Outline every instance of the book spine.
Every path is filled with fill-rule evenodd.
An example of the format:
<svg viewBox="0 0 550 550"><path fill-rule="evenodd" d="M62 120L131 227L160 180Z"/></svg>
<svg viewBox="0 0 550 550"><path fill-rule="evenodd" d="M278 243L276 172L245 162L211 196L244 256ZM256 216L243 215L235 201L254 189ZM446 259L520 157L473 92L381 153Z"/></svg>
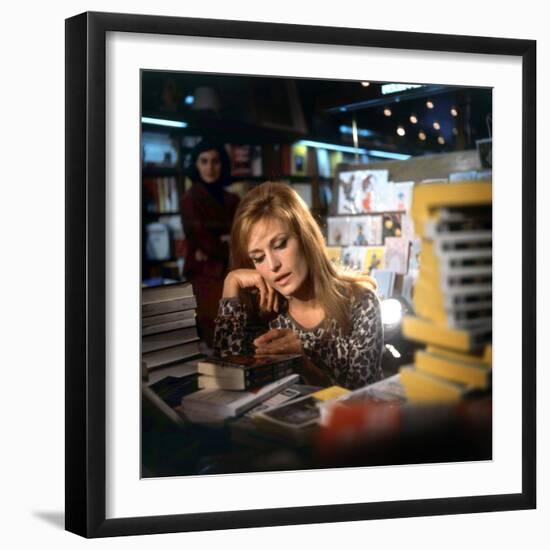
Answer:
<svg viewBox="0 0 550 550"><path fill-rule="evenodd" d="M200 341L196 333L195 334L187 337L181 337L177 339L161 339L149 341L145 338L142 339L142 344L141 353L147 353L181 345L185 344L189 344L193 342Z"/></svg>
<svg viewBox="0 0 550 550"><path fill-rule="evenodd" d="M154 325L147 326L142 328L142 336L144 336L156 334L195 326L197 321L193 318L191 319L187 319Z"/></svg>
<svg viewBox="0 0 550 550"><path fill-rule="evenodd" d="M142 327L149 327L147 326L162 324L170 322L185 320L194 319L195 315L194 310L187 310L185 311L179 311L165 314L155 315L147 317L142 318Z"/></svg>
<svg viewBox="0 0 550 550"><path fill-rule="evenodd" d="M204 362L199 363L199 372L202 374L221 378L233 376L240 377L243 389L251 389L277 380L295 372L299 362L295 359L277 363L272 365L259 365L255 367L249 368L237 366L232 363L217 359L215 363L208 360Z"/></svg>
<svg viewBox="0 0 550 550"><path fill-rule="evenodd" d="M161 350L142 354L142 361L144 361L148 370L187 361L200 354L200 350L198 340L193 342L168 348ZM167 351L170 353L162 353Z"/></svg>
<svg viewBox="0 0 550 550"><path fill-rule="evenodd" d="M185 310L196 308L197 304L194 296L188 297L151 303L142 304L142 317L162 314L176 311Z"/></svg>

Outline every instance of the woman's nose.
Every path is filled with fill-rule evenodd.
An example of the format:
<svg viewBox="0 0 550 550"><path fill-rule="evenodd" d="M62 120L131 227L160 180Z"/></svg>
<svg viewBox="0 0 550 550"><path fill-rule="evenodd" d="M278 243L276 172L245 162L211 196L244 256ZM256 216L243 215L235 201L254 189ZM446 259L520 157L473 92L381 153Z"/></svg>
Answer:
<svg viewBox="0 0 550 550"><path fill-rule="evenodd" d="M281 263L277 256L275 255L268 254L267 257L268 265L271 271L277 271L280 267Z"/></svg>

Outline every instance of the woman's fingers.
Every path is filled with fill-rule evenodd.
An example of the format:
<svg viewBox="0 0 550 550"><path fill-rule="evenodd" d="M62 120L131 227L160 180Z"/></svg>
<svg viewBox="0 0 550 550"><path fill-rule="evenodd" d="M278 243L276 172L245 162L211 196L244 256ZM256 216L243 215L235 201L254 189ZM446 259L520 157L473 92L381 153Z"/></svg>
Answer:
<svg viewBox="0 0 550 550"><path fill-rule="evenodd" d="M259 306L261 310L266 310L267 302L267 296L268 292L267 290L267 286L264 280L261 276L258 276L256 280L256 287L259 289L260 293L260 302Z"/></svg>
<svg viewBox="0 0 550 550"><path fill-rule="evenodd" d="M269 290L269 295L270 299L269 306L269 311L273 311L275 310L276 296L277 294L275 290L269 285L267 285Z"/></svg>
<svg viewBox="0 0 550 550"><path fill-rule="evenodd" d="M272 310L272 296L273 290L270 286L266 284L266 305L265 310L269 312Z"/></svg>
<svg viewBox="0 0 550 550"><path fill-rule="evenodd" d="M223 297L229 297L238 296L238 289L253 288L257 288L260 295L260 301L259 306L262 311L278 311L279 305L279 301L276 290L266 283L265 279L255 270L251 269L238 269L229 273L224 284Z"/></svg>
<svg viewBox="0 0 550 550"><path fill-rule="evenodd" d="M257 348L256 350L256 354L261 355L285 353L301 353L301 344L297 335L291 329L275 329L253 341ZM272 332L274 337L270 337Z"/></svg>
<svg viewBox="0 0 550 550"><path fill-rule="evenodd" d="M257 345L263 344L280 339L286 336L289 332L292 333L291 329L272 329L260 336L254 340L254 344Z"/></svg>

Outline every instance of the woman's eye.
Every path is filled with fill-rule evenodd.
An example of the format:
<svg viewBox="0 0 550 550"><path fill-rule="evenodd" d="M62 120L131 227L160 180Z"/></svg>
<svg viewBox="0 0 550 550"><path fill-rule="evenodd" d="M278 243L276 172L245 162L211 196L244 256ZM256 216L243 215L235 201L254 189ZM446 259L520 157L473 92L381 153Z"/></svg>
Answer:
<svg viewBox="0 0 550 550"><path fill-rule="evenodd" d="M275 245L276 250L277 249L282 249L286 247L287 241L288 240L284 240Z"/></svg>
<svg viewBox="0 0 550 550"><path fill-rule="evenodd" d="M258 264L262 262L264 258L262 257L253 257L251 259L254 264Z"/></svg>

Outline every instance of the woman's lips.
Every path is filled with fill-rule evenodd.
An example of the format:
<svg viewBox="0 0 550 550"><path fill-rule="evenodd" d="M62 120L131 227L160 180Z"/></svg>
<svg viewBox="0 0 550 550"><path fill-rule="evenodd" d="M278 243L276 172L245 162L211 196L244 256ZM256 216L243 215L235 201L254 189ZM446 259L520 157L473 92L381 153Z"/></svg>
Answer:
<svg viewBox="0 0 550 550"><path fill-rule="evenodd" d="M275 283L279 286L284 286L288 283L291 276L291 273L289 273L284 276L276 280Z"/></svg>

